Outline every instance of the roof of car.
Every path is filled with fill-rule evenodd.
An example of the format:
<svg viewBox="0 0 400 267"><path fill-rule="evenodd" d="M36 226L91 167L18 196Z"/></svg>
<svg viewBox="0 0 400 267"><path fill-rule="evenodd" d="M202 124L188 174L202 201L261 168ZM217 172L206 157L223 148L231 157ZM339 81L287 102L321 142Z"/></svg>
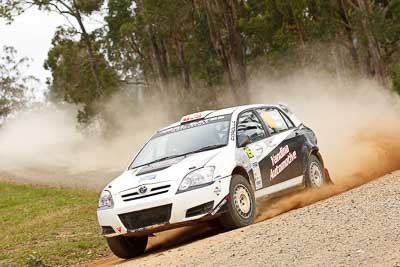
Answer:
<svg viewBox="0 0 400 267"><path fill-rule="evenodd" d="M209 113L203 118L211 118L211 117L227 115L231 114L237 110L243 110L260 106L267 106L265 105L267 104L252 104L250 105L246 105L231 107L226 108L217 110L208 111L198 112L201 113L205 112ZM159 130L159 132L173 127L181 125L181 120ZM267 105L268 106L275 106L273 105Z"/></svg>

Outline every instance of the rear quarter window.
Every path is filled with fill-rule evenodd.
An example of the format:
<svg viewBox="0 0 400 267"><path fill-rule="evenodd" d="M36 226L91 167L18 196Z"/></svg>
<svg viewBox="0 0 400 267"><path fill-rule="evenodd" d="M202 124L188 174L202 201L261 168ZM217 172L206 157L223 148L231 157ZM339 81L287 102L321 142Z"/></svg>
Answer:
<svg viewBox="0 0 400 267"><path fill-rule="evenodd" d="M288 119L285 115L281 114L282 113L278 110L274 108L265 108L261 109L257 109L257 111L271 132L273 134L285 131L293 127L293 125ZM290 124L287 123L289 122Z"/></svg>

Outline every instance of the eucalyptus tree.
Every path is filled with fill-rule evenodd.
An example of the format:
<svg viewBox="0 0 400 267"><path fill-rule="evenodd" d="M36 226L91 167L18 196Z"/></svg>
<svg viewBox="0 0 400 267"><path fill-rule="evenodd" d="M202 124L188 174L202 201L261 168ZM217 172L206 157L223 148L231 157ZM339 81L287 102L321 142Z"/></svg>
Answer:
<svg viewBox="0 0 400 267"><path fill-rule="evenodd" d="M52 72L52 79L49 85L50 91L49 95L54 98L62 99L68 102L77 104L83 106L78 116L79 121L84 122L88 121L97 112L94 107L97 102L103 100L108 97L114 92L118 90L118 76L110 67L100 48L97 31L90 32L86 25L86 20L96 12L100 10L104 2L103 0L1 0L0 16L7 19L11 23L14 18L32 7L35 7L44 12L54 12L66 18L70 26L59 27L52 41L52 47L49 52L45 67Z"/></svg>
<svg viewBox="0 0 400 267"><path fill-rule="evenodd" d="M96 57L97 52L95 50L93 43L93 35L88 32L84 22L84 17L89 15L96 11L99 11L105 0L0 0L0 16L6 18L11 22L14 18L32 7L36 7L40 10L52 12L55 12L65 17L70 22L76 33L80 35L85 45L88 52L91 71L93 76L96 87L96 94L99 96L103 95L103 89L100 81Z"/></svg>
<svg viewBox="0 0 400 267"><path fill-rule="evenodd" d="M34 76L23 74L29 65L29 59L25 57L21 58L17 58L17 50L10 46L4 46L0 58L0 123L11 113L25 106L34 88L33 87L37 85L38 80Z"/></svg>
<svg viewBox="0 0 400 267"><path fill-rule="evenodd" d="M91 63L91 59L84 40L74 40L75 32L70 28L59 27L52 41L52 47L48 53L48 56L44 65L46 69L50 70L52 75L52 79L49 96L52 100L62 100L82 107L78 114L78 120L84 123L89 122L92 117L100 111L96 106L99 101L104 100L104 97L109 97L120 88L119 78L116 72L101 53L96 53L96 66L97 78L92 74ZM102 90L103 98L99 98L98 89L96 86L95 78L102 86ZM97 42L92 42L93 48L97 52L100 46Z"/></svg>

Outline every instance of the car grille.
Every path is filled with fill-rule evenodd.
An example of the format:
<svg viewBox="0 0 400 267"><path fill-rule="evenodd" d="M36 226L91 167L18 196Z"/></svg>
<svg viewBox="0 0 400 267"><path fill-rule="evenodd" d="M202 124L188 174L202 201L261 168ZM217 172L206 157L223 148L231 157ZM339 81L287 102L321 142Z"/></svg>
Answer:
<svg viewBox="0 0 400 267"><path fill-rule="evenodd" d="M162 194L168 192L171 185L146 185L147 190L144 194L139 192L140 185L139 187L134 189L134 191L127 194L125 194L121 196L124 202L140 199Z"/></svg>
<svg viewBox="0 0 400 267"><path fill-rule="evenodd" d="M171 216L172 204L167 204L169 205L165 205L153 208L122 214L118 215L120 219L124 225L128 230L133 230L143 228L148 226L160 224L164 224L169 222Z"/></svg>

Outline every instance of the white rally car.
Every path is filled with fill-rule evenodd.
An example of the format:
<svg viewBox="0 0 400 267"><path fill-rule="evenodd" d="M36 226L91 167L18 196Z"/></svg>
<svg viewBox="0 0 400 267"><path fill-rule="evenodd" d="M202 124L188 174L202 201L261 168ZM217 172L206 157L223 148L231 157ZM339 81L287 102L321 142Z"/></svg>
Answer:
<svg viewBox="0 0 400 267"><path fill-rule="evenodd" d="M246 226L254 222L256 210L256 199L301 187L320 187L330 182L318 149L316 137L312 130L304 125L283 105L258 105L241 106L214 111L206 111L186 116L178 122L160 130L149 140L134 158L128 168L102 191L97 212L99 224L111 250L120 258L132 258L144 252L150 234L164 230L192 224L199 221L218 218L226 228L231 229Z"/></svg>

